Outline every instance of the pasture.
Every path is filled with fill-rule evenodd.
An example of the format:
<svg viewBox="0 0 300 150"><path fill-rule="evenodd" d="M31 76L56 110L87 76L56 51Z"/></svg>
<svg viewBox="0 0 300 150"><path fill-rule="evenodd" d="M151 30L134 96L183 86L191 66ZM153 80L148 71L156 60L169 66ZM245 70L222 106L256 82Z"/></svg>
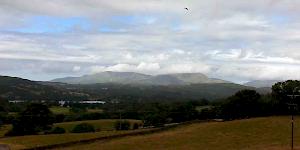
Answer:
<svg viewBox="0 0 300 150"><path fill-rule="evenodd" d="M290 127L290 119L287 115L282 117L275 117L259 118L221 122L196 123L182 126L167 131L146 135L141 135L112 140L105 142L96 142L88 144L79 145L63 148L65 150L81 150L79 149L94 150L99 149L100 146L102 150L154 150L174 149L195 150L242 150L240 149L249 150L281 150L290 149L290 136L291 132ZM300 148L300 117L297 116L295 126L295 146Z"/></svg>
<svg viewBox="0 0 300 150"><path fill-rule="evenodd" d="M84 140L93 139L97 138L110 136L115 135L125 134L133 132L138 132L139 130L117 131L114 130L114 125L117 120L118 119L105 119L101 120L94 120L82 121L66 122L62 123L54 124L54 127L58 126L63 128L68 132L64 134L60 134L38 135L19 136L15 137L3 137L4 135L11 127L10 125L3 126L0 130L0 144L8 144L13 149L17 149L32 148L38 146L43 146L57 144L65 143ZM87 123L91 124L95 127L96 131L100 131L101 132L87 133L69 133L76 125L81 123ZM141 121L137 120L132 120L128 120L131 124L131 128L133 125L133 123L141 123Z"/></svg>

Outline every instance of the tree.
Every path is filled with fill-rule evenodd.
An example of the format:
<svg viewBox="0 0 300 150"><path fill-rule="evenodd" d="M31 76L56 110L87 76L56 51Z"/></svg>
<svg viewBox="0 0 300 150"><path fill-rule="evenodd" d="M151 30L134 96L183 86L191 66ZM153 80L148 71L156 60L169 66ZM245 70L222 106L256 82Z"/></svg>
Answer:
<svg viewBox="0 0 300 150"><path fill-rule="evenodd" d="M56 127L54 128L49 132L46 134L61 134L66 133L66 130L64 128L60 127Z"/></svg>
<svg viewBox="0 0 300 150"><path fill-rule="evenodd" d="M25 110L18 114L18 117L13 122L13 126L12 130L7 134L10 135L25 135L36 134L39 132L51 129L52 125L53 125L54 119L52 112L49 110L47 106L42 104L32 103L33 104L29 104Z"/></svg>
<svg viewBox="0 0 300 150"><path fill-rule="evenodd" d="M115 122L115 126L114 124L116 130L129 130L130 128L130 122L126 120L122 120L122 121L119 120Z"/></svg>
<svg viewBox="0 0 300 150"><path fill-rule="evenodd" d="M145 126L153 126L158 127L162 126L167 123L169 123L168 118L170 110L169 106L165 104L159 103L154 103L146 106L145 111L143 118L143 122Z"/></svg>
<svg viewBox="0 0 300 150"><path fill-rule="evenodd" d="M259 94L254 90L241 90L234 95L228 98L221 106L221 115L222 115L224 119L228 120L235 119L239 119L257 116L260 114L260 103L259 105L260 94Z"/></svg>
<svg viewBox="0 0 300 150"><path fill-rule="evenodd" d="M95 129L93 125L88 123L82 123L77 125L72 129L72 131L70 132L75 133L82 133L91 132L95 132Z"/></svg>
<svg viewBox="0 0 300 150"><path fill-rule="evenodd" d="M197 118L198 112L196 109L196 107L197 103L191 102L186 102L184 103L180 103L174 104L170 111L170 118L172 118L172 122L181 122L193 120Z"/></svg>
<svg viewBox="0 0 300 150"><path fill-rule="evenodd" d="M300 81L296 80L288 80L284 82L279 82L273 85L272 88L272 96L274 100L273 100L272 104L274 113L281 114L286 114L290 111L288 111L288 106L287 104L291 102L292 98L287 95L299 94L300 86ZM296 97L299 99L294 101L299 105L300 104L299 97Z"/></svg>

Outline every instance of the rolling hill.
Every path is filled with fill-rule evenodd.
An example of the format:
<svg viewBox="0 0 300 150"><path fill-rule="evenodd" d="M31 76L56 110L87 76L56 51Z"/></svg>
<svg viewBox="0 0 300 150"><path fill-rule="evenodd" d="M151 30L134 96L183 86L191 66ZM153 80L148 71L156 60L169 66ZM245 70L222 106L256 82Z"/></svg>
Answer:
<svg viewBox="0 0 300 150"><path fill-rule="evenodd" d="M212 83L210 84L219 83L230 83L229 81L225 81L220 79L213 79L209 78L205 75L200 73L189 73L167 74L153 76L132 72L112 72L108 71L90 75L86 75L79 77L70 77L55 79L51 81L54 82L59 82L71 84L86 84L107 83L129 84L150 85L181 85L196 84L200 84L204 83L207 84Z"/></svg>
<svg viewBox="0 0 300 150"><path fill-rule="evenodd" d="M152 76L137 73L129 72L113 72L107 71L109 72L103 72L90 75L86 75L79 77L70 77L55 79L51 81L54 82L59 82L71 84L86 84L105 83L123 83L125 84L140 80L147 79Z"/></svg>
<svg viewBox="0 0 300 150"><path fill-rule="evenodd" d="M279 80L253 80L255 81L251 81L244 84L242 85L254 87L258 88L269 87L269 88L273 86L271 85L273 85L278 82L282 82Z"/></svg>
<svg viewBox="0 0 300 150"><path fill-rule="evenodd" d="M54 88L56 87L41 84L38 82L20 78L14 77L4 76L0 76L0 99L11 100L52 100L73 99L83 99L88 97L88 95L83 93L77 93L71 92L65 89L59 88Z"/></svg>
<svg viewBox="0 0 300 150"><path fill-rule="evenodd" d="M133 101L180 101L199 100L203 99L212 100L225 98L232 95L238 91L244 89L255 89L261 93L265 93L269 91L263 90L232 83L227 83L224 81L217 79L211 79L201 74L174 74L151 76L133 73L121 73L107 72L103 74L107 77L103 79L99 79L99 81L107 81L113 73L114 81L132 83L132 84L111 83L111 82L106 83L88 84L71 84L56 82L38 82L14 77L0 76L0 99L11 100L75 100L99 99L105 101L109 101L113 99L117 99L120 101L128 102ZM134 83L136 78L140 79L140 83Z"/></svg>

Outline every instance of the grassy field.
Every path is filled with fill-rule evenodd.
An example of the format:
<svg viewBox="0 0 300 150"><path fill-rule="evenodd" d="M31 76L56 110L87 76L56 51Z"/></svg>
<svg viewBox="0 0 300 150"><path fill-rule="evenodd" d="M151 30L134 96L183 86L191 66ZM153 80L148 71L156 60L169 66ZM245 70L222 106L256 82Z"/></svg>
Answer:
<svg viewBox="0 0 300 150"><path fill-rule="evenodd" d="M68 122L58 123L54 124L54 127L61 127L65 129L67 131L65 132L70 132L75 126L81 123L87 123L91 124L95 127L96 131L109 131L114 130L114 126L117 119L103 119L99 120L94 120L78 121ZM8 132L12 127L11 125L4 125L4 126L0 128L0 138L4 136L4 134ZM132 128L134 123L141 123L141 121L137 120L127 119L131 124L131 128Z"/></svg>
<svg viewBox="0 0 300 150"><path fill-rule="evenodd" d="M70 133L62 134L42 135L35 135L23 136L13 137L1 138L0 140L0 144L8 144L12 150L16 150L28 148L33 148L39 146L44 146L56 144L66 143L76 141L91 139L116 135L124 134L141 131L139 130L129 130L127 131L106 131L91 133Z"/></svg>
<svg viewBox="0 0 300 150"><path fill-rule="evenodd" d="M54 107L48 108L55 114L63 114L67 115L70 114L70 108L66 107L56 106L52 106ZM103 111L104 110L96 108L94 109L89 109L91 108L87 109L87 113L102 113Z"/></svg>
<svg viewBox="0 0 300 150"><path fill-rule="evenodd" d="M103 120L98 120L80 121L61 123L56 124L53 126L57 126L65 128L68 132L76 125L82 123L89 123L93 125L97 130L101 129L101 132L89 133L75 133L77 134L69 133L63 134L41 135L32 135L28 136L10 137L3 137L4 133L5 133L12 127L10 126L4 126L4 127L0 129L0 135L1 133L2 137L0 140L0 144L8 144L10 145L12 149L19 149L30 148L38 146L42 146L69 142L82 140L91 139L108 136L115 135L123 134L133 132L139 131L140 130L122 131L104 131L107 130L113 130L114 128L114 123L118 120L109 119L105 119ZM142 121L136 120L127 120L133 124L135 122L139 123Z"/></svg>
<svg viewBox="0 0 300 150"><path fill-rule="evenodd" d="M57 106L52 106L54 107L48 108L55 114L69 114L70 112L70 108Z"/></svg>
<svg viewBox="0 0 300 150"><path fill-rule="evenodd" d="M154 150L161 150L166 149L171 150L175 149L192 150L241 150L239 149L248 150L274 150L289 149L290 139L290 121L288 116L284 117L279 117L257 118L245 120L239 120L227 122L221 122L199 123L183 126L166 131L152 134L135 136L112 140L105 142L97 142L89 144L79 145L75 145L71 147L63 148L66 150L78 150L82 149L89 150L97 150L100 146L102 150ZM300 148L300 117L297 116L295 126L295 143L296 147Z"/></svg>

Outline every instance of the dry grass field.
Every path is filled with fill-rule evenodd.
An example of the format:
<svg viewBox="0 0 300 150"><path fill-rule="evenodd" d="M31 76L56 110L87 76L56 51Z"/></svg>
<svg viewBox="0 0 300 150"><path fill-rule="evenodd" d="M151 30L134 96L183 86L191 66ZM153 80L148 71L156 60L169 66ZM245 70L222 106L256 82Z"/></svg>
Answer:
<svg viewBox="0 0 300 150"><path fill-rule="evenodd" d="M95 142L90 144L76 145L62 149L67 150L100 150L165 150L223 150L281 150L290 149L290 121L288 115L284 117L278 117L258 118L225 122L197 123L172 129L167 131L146 135L133 136L107 141L103 141ZM297 116L295 126L295 143L296 147L300 148L300 117Z"/></svg>

